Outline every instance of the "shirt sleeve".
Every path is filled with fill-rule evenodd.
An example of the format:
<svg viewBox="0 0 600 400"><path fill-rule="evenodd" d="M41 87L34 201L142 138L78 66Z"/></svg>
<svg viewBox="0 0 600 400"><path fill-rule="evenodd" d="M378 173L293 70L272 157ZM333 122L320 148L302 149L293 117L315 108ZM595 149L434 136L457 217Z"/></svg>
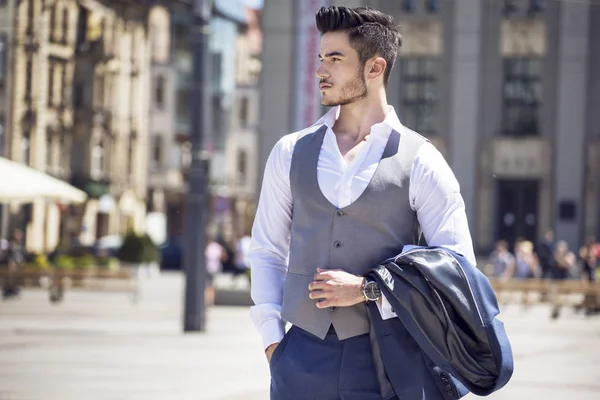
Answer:
<svg viewBox="0 0 600 400"><path fill-rule="evenodd" d="M281 310L283 298L283 287L287 269L292 211L292 198L289 179L289 173L291 161L291 151L288 137L285 137L275 145L266 163L262 186L258 205L252 230L252 238L248 257L251 267L251 295L255 305L250 308L251 317L262 338L265 349L271 344L281 341L285 333L284 324L281 318Z"/></svg>
<svg viewBox="0 0 600 400"><path fill-rule="evenodd" d="M425 143L420 149L415 159L410 179L409 196L412 208L416 213L424 236L429 246L438 246L447 248L465 256L469 261L475 264L475 257L463 199L460 193L460 186L452 170L440 152L431 143ZM386 298L382 295L381 302L377 303L382 319L389 319L397 316ZM406 246L402 252L406 251L412 246Z"/></svg>
<svg viewBox="0 0 600 400"><path fill-rule="evenodd" d="M429 246L438 246L447 248L462 255L475 265L476 263L471 236L466 214L464 201L460 192L460 186L452 170L440 152L430 143L425 143L420 149L415 160L411 175L409 193L412 208L416 213L424 236Z"/></svg>

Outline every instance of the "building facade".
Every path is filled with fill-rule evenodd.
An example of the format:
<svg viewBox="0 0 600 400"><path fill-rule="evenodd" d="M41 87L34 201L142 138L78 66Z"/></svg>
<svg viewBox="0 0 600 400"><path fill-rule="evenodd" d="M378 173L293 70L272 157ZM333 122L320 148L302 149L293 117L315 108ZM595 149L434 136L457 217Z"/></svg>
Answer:
<svg viewBox="0 0 600 400"><path fill-rule="evenodd" d="M148 201L147 230L157 243L161 243L165 241L170 232L174 231L173 222L178 216L173 210L181 209L184 198L185 184L182 168L181 148L182 144L176 135L175 124L176 106L177 62L176 54L172 51L171 28L171 12L177 12L168 8L170 4L166 3L153 7L150 14L150 30L151 64L149 133L150 137L148 161ZM184 7L181 3L174 7Z"/></svg>
<svg viewBox="0 0 600 400"><path fill-rule="evenodd" d="M79 1L76 42L76 63L72 93L75 118L71 151L71 182L88 193L90 199L82 209L75 211L80 222L76 234L81 243L90 244L101 237L112 235L122 235L131 230L142 232L145 228L149 127L150 48L148 31L149 7L130 0Z"/></svg>
<svg viewBox="0 0 600 400"><path fill-rule="evenodd" d="M498 238L514 242L519 236L535 241L548 229L554 229L557 239L565 239L572 249L578 249L588 235L600 236L600 145L599 114L593 110L600 109L600 52L592 50L600 35L600 9L582 2L532 0L481 1L477 0L436 1L426 0L388 1L368 1L369 6L393 15L400 24L403 41L399 57L388 86L388 102L393 105L403 123L428 137L445 156L460 181L476 252L488 252ZM263 11L264 49L264 65L261 83L261 133L259 166L263 167L271 148L281 136L293 130L294 99L283 100L282 93L293 93L294 78L290 80L290 71L298 71L296 50L298 45L298 1L266 1ZM321 2L352 6L365 5L364 1L315 1L313 16Z"/></svg>
<svg viewBox="0 0 600 400"><path fill-rule="evenodd" d="M7 38L12 33L4 66L10 66L11 79L6 84L2 110L6 128L3 143L3 155L64 180L85 191L90 199L82 206L69 206L40 200L27 205L10 208L9 229L20 228L25 231L27 250L36 252L51 251L63 240L75 240L83 244L92 244L98 237L124 233L129 229L142 230L144 226L147 167L148 125L149 110L147 104L150 62L147 30L149 7L127 0L23 0L8 2L0 8L0 15L14 23L5 25Z"/></svg>
<svg viewBox="0 0 600 400"><path fill-rule="evenodd" d="M212 76L210 90L210 114L212 129L204 134L204 151L209 161L208 166L210 219L207 229L229 240L239 236L251 222L254 207L255 193L257 145L256 130L258 123L258 75L260 68L259 54L261 42L258 12L244 7L241 3L222 0L213 2L210 29L208 60ZM191 90L193 61L189 39L193 22L189 0L170 5L171 45L170 61L166 63L153 62L153 89L155 98L164 96L164 108L160 109L154 104L151 114L154 143L151 147L149 183L149 201L151 214L163 215L166 220L165 236L180 236L184 231L186 199L186 173L191 161L190 134ZM159 96L159 87L164 87L164 95ZM162 168L155 162L162 157ZM173 117L167 122L169 112Z"/></svg>

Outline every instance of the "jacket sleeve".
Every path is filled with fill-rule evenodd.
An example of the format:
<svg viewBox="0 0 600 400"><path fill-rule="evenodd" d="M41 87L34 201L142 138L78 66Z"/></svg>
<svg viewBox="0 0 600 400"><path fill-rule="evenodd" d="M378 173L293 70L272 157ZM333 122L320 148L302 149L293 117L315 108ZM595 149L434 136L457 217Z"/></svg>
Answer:
<svg viewBox="0 0 600 400"><path fill-rule="evenodd" d="M499 311L496 297L487 278L477 268L460 255L442 248L427 248L413 251L386 262L373 270L369 275L378 281L383 292L406 328L425 354L438 366L452 375L475 394L482 396L488 395L504 386L512 376L513 368L512 350L502 322L497 317Z"/></svg>

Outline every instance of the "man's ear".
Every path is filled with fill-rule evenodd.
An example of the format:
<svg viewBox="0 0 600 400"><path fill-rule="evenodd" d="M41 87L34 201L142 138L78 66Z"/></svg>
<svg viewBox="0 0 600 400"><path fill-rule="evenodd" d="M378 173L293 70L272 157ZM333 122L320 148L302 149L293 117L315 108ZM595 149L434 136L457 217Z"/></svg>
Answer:
<svg viewBox="0 0 600 400"><path fill-rule="evenodd" d="M383 77L387 64L385 60L381 57L375 57L367 62L366 67L366 74L367 79L376 79L379 77Z"/></svg>

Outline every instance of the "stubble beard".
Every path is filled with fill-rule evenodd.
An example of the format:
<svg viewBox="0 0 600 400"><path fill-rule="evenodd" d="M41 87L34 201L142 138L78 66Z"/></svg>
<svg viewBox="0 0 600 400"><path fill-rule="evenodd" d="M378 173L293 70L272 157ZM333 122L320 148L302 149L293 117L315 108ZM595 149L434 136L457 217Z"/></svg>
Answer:
<svg viewBox="0 0 600 400"><path fill-rule="evenodd" d="M361 70L359 70L355 79L351 82L347 84L343 87L339 96L337 99L326 100L325 98L322 98L321 103L324 106L329 106L331 107L348 105L366 97L367 93L366 83Z"/></svg>

